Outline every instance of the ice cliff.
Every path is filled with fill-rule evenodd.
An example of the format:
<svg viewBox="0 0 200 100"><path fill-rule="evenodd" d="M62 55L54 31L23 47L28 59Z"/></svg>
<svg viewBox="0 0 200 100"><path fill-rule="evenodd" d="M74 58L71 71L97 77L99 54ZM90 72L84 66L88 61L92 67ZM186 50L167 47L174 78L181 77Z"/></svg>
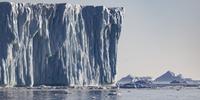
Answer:
<svg viewBox="0 0 200 100"><path fill-rule="evenodd" d="M67 3L59 4L37 4L21 3L1 2L0 5L0 85L17 86L53 85L101 85L113 83L116 73L117 46L119 37L120 36L123 13L123 8L107 8L103 6L88 6L72 5Z"/></svg>

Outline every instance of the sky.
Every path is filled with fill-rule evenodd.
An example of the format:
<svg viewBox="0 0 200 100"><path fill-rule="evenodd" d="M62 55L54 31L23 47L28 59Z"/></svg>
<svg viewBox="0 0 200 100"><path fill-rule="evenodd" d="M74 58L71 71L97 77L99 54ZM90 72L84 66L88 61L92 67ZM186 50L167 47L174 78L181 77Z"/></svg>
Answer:
<svg viewBox="0 0 200 100"><path fill-rule="evenodd" d="M124 7L125 9L122 31L121 36L119 42L118 50L117 67L117 80L129 74L136 76L150 76L154 78L160 75L169 70L173 72L183 74L184 77L188 77L200 80L200 12L200 0L16 0L0 0L1 1L27 2L35 3L40 2L49 3L68 2L73 4L90 5L104 5L107 7Z"/></svg>

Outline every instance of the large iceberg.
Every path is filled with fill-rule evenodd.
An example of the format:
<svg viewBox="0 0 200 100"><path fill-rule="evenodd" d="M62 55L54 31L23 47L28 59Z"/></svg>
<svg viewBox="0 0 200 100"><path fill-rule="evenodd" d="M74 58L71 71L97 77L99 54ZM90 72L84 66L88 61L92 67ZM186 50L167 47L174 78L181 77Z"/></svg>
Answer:
<svg viewBox="0 0 200 100"><path fill-rule="evenodd" d="M25 86L48 85L63 85L67 86L72 85L101 85L113 83L115 78L116 72L117 46L120 35L123 16L123 8L107 8L103 6L88 6L72 5L67 3L57 4L37 4L21 3L1 2L0 5L0 85L13 86Z"/></svg>

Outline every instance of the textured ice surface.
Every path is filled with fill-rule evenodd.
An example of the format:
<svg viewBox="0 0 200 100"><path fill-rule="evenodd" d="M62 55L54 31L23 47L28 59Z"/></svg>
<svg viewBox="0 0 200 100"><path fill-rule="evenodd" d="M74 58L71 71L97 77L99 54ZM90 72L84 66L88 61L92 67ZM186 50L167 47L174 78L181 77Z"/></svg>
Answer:
<svg viewBox="0 0 200 100"><path fill-rule="evenodd" d="M99 85L113 83L116 73L117 45L121 30L123 8L107 8L103 6L88 6L72 5L67 3L59 4L28 4L19 3L1 2L0 5L0 85L17 86L49 85Z"/></svg>
<svg viewBox="0 0 200 100"><path fill-rule="evenodd" d="M174 73L170 71L168 71L154 80L156 81L154 82L168 82L169 83L175 80L177 81L181 81L185 80L183 79L181 74L177 75Z"/></svg>

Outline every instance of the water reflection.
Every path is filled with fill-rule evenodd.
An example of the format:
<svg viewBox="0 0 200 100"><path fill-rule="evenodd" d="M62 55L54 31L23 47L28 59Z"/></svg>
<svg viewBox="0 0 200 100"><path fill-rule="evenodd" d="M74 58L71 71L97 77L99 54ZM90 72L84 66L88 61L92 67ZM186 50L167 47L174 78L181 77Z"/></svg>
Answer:
<svg viewBox="0 0 200 100"><path fill-rule="evenodd" d="M118 96L116 95L109 96L108 93L110 92L107 90L79 90L73 89L75 90L59 89L0 89L0 100L117 100Z"/></svg>

